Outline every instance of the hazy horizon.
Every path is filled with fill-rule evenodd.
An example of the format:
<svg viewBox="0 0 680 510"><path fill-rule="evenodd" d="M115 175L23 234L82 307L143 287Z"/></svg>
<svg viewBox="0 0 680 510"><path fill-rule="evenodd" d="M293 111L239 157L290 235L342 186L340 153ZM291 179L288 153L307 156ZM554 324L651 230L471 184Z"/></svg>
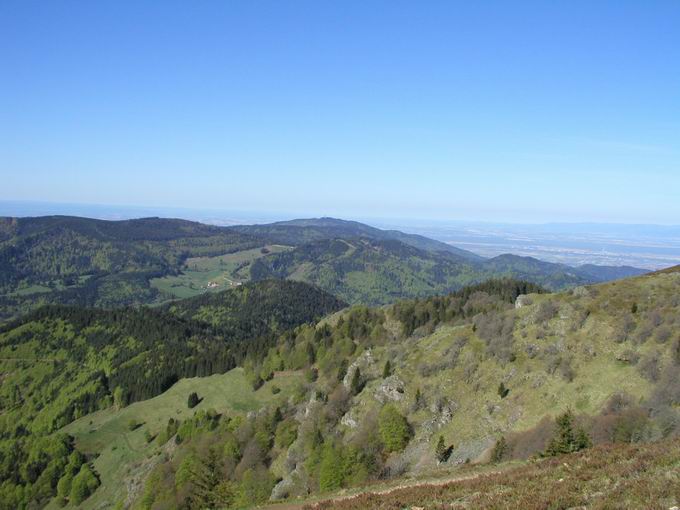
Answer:
<svg viewBox="0 0 680 510"><path fill-rule="evenodd" d="M168 206L154 206L134 204L77 203L27 200L0 200L0 216L33 217L55 215L78 216L96 219L113 220L139 219L152 216L181 219L201 222L201 218L210 218L210 214L216 214L225 221L222 225L250 224L313 218L333 218L351 221L375 221L388 227L392 221L400 225L432 225L443 224L536 226L607 226L680 228L680 223L641 222L559 221L512 221L500 219L459 218L453 217L447 218L408 216L365 215L346 214L321 210L302 210L294 211ZM234 222L228 222L233 215Z"/></svg>
<svg viewBox="0 0 680 510"><path fill-rule="evenodd" d="M358 221L381 229L392 229L426 236L486 257L492 257L507 253L576 266L587 264L640 267L653 270L680 264L680 226L672 225L604 223L512 223L456 220L346 216L333 216L340 219ZM164 208L102 205L104 204L66 204L0 201L0 216L39 216L56 214L78 216L109 220L122 220L153 216L191 220L214 225L227 226L242 224L268 223L293 219L332 216L301 211L297 214L269 211L245 211L209 209Z"/></svg>

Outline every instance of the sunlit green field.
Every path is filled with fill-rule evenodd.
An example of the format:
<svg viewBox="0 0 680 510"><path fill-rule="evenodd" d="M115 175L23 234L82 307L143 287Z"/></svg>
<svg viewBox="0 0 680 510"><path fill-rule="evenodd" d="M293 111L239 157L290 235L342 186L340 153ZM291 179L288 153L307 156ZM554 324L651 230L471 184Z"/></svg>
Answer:
<svg viewBox="0 0 680 510"><path fill-rule="evenodd" d="M221 291L248 281L249 277L248 268L249 263L270 253L277 253L290 250L290 247L278 245L267 245L264 253L262 247L214 257L199 257L187 259L186 268L180 276L168 276L151 280L151 285L164 293L180 298L192 297L208 291Z"/></svg>
<svg viewBox="0 0 680 510"><path fill-rule="evenodd" d="M288 397L295 386L302 382L302 375L295 373L279 375L256 391L248 384L240 367L227 373L201 378L182 379L165 393L148 400L134 403L120 410L111 408L88 415L66 426L62 431L74 436L79 449L87 454L98 455L93 464L103 485L78 508L114 508L126 498L128 489L133 483L136 475L144 472L164 450L155 440L147 443L147 430L152 437L164 429L169 418L184 420L201 410L213 409L220 413L241 414L256 410L263 406ZM187 405L188 394L195 391L202 400L195 408L189 409ZM282 389L276 396L272 392L272 384ZM141 424L137 429L130 431L130 422ZM49 508L58 508L53 500Z"/></svg>

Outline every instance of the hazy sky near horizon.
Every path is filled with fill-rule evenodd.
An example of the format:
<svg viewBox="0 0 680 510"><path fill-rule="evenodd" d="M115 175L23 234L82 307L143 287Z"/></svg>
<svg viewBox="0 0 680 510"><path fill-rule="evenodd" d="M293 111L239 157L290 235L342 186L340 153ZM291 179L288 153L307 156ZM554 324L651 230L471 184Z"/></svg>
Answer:
<svg viewBox="0 0 680 510"><path fill-rule="evenodd" d="M19 0L0 3L0 199L277 211L314 214L508 221L600 221L680 223L680 5L679 1L403 2L232 1L174 2L39 2Z"/></svg>

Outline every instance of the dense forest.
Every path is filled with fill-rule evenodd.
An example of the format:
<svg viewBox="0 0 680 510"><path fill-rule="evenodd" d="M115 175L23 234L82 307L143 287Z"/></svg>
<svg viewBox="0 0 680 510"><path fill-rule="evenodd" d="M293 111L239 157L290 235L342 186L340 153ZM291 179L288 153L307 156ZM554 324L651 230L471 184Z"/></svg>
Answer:
<svg viewBox="0 0 680 510"><path fill-rule="evenodd" d="M397 240L375 240L367 238L317 240L300 246L293 250L260 258L250 264L250 275L253 280L265 278L295 278L317 285L351 303L374 305L392 303L402 298L423 297L446 293L495 277L508 277L528 280L551 289L561 289L603 280L612 274L611 268L603 267L599 278L589 269L583 273L577 268L540 261L532 258L506 255L484 260L470 260L461 258L445 252L433 252L425 251ZM615 277L641 273L631 268L620 268Z"/></svg>
<svg viewBox="0 0 680 510"><path fill-rule="evenodd" d="M148 285L151 278L178 273L187 257L218 255L264 245L262 241L251 236L233 231L182 220L151 218L122 221L107 221L73 217L50 216L37 218L0 218L0 319L17 315L45 304L66 304L107 307L149 303L158 298L158 291Z"/></svg>
<svg viewBox="0 0 680 510"><path fill-rule="evenodd" d="M63 439L64 447L53 455L42 439L74 420L97 410L115 406L121 407L162 393L181 378L206 376L228 371L248 358L262 358L281 332L341 309L344 303L318 289L296 282L266 281L251 284L166 309L132 308L106 310L57 305L43 307L0 328L0 365L3 381L0 391L0 460L4 467L0 474L1 500L18 502L43 501L52 496L68 464L65 459L73 453L73 446L67 438ZM49 480L39 489L33 485L49 467ZM218 307L219 313L210 318L211 306ZM31 460L37 455L42 460L38 462Z"/></svg>
<svg viewBox="0 0 680 510"><path fill-rule="evenodd" d="M219 227L175 219L149 218L120 221L109 221L63 216L50 216L35 218L0 218L0 320L13 318L46 304L60 304L105 308L162 303L188 295L174 292L173 278L184 276L206 260L214 260L219 283L240 282L250 279L288 278L314 284L350 303L370 305L391 303L399 299L430 296L445 293L495 277L511 277L529 280L553 290L639 274L637 269L590 266L578 268L507 255L488 260L436 240L391 230L381 230L361 223L327 218L282 222L266 225ZM256 248L264 250L259 258L243 260L229 269L219 257L229 254L243 254ZM192 274L201 283L189 282L194 289L190 295L212 290L199 272ZM266 245L277 245L277 253L267 253Z"/></svg>

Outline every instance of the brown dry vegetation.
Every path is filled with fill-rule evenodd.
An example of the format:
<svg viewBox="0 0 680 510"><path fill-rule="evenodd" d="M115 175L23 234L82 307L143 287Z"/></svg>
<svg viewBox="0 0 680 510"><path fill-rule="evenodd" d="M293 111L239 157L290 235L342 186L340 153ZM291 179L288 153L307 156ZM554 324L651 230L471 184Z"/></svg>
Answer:
<svg viewBox="0 0 680 510"><path fill-rule="evenodd" d="M607 509L625 508L666 509L676 506L680 501L680 439L649 444L606 444L574 454L531 462L519 467L444 484L428 484L398 489L383 493L366 493L350 498L324 501L304 508L327 510L379 509L394 510L423 508L432 509L494 509L519 508L529 510L578 508Z"/></svg>

